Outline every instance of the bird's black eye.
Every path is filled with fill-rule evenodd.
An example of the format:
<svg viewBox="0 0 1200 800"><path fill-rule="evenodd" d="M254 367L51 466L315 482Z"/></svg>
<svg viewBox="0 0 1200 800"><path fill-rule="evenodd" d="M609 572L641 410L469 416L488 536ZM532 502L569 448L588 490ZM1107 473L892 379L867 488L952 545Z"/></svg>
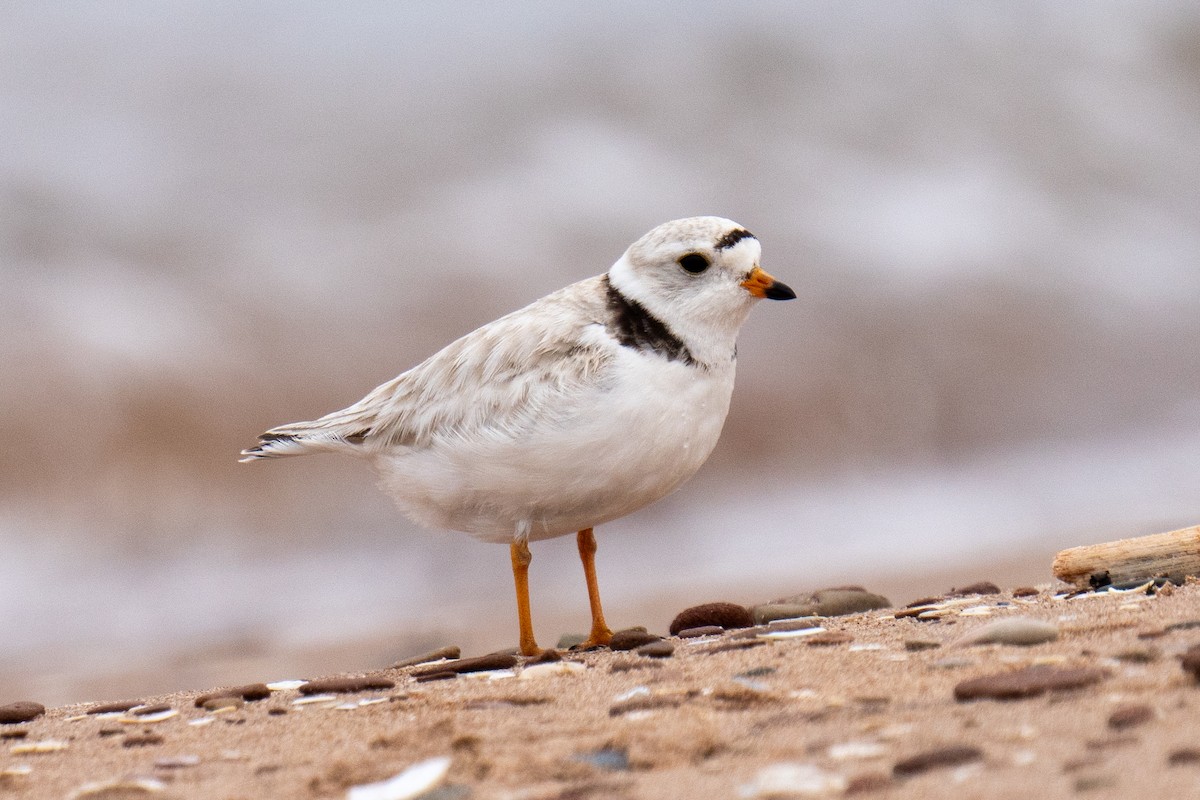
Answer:
<svg viewBox="0 0 1200 800"><path fill-rule="evenodd" d="M690 253L682 256L678 259L679 265L686 271L692 274L699 274L705 271L710 265L710 260L704 255L697 253Z"/></svg>

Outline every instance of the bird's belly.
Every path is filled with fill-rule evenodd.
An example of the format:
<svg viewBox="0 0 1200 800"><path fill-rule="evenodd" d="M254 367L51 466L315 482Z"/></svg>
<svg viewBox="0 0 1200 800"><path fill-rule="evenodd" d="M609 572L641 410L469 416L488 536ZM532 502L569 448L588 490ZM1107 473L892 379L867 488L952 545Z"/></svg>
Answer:
<svg viewBox="0 0 1200 800"><path fill-rule="evenodd" d="M698 470L715 446L727 412L733 383L733 367L718 375L685 365L648 360L639 356L618 384L575 400L577 408L520 436L486 435L448 438L420 451L381 457L377 463L385 487L414 521L430 526L465 531L486 540L507 542L523 532L532 540L562 535L627 515L669 494Z"/></svg>

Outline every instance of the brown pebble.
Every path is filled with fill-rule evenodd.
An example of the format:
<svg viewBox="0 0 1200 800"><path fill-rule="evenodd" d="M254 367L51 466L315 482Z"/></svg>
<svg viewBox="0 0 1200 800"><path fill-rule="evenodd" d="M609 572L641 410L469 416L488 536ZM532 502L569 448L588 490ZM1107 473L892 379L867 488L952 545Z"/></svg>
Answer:
<svg viewBox="0 0 1200 800"><path fill-rule="evenodd" d="M1154 647L1148 646L1137 648L1130 648L1119 652L1114 655L1116 659L1124 662L1145 664L1156 662L1161 656L1161 651Z"/></svg>
<svg viewBox="0 0 1200 800"><path fill-rule="evenodd" d="M562 654L557 650L553 648L549 648L544 650L535 657L526 662L526 666L530 665L548 663L554 663L561 662L563 658Z"/></svg>
<svg viewBox="0 0 1200 800"><path fill-rule="evenodd" d="M1117 707L1110 715L1107 722L1108 726L1115 730L1125 730L1148 722L1154 718L1154 711L1149 705L1139 704L1131 704Z"/></svg>
<svg viewBox="0 0 1200 800"><path fill-rule="evenodd" d="M613 717L636 711L642 711L666 708L674 708L680 706L686 698L679 695L668 695L662 696L636 697L610 707L609 715Z"/></svg>
<svg viewBox="0 0 1200 800"><path fill-rule="evenodd" d="M414 679L418 682L433 682L445 680L457 679L459 673L445 670L425 673L418 675L414 675Z"/></svg>
<svg viewBox="0 0 1200 800"><path fill-rule="evenodd" d="M983 757L982 751L976 747L966 746L954 746L924 752L896 763L893 770L896 775L903 776L915 775L935 768L955 766L978 760Z"/></svg>
<svg viewBox="0 0 1200 800"><path fill-rule="evenodd" d="M918 652L933 649L941 648L941 643L933 640L913 639L906 639L904 642L905 650L911 652Z"/></svg>
<svg viewBox="0 0 1200 800"><path fill-rule="evenodd" d="M29 732L28 729L20 728L22 729L16 729L0 730L0 740L10 740L25 739Z"/></svg>
<svg viewBox="0 0 1200 800"><path fill-rule="evenodd" d="M619 673L636 670L649 669L657 669L662 668L662 664L658 662L644 659L633 660L629 660L615 661L610 668L610 673Z"/></svg>
<svg viewBox="0 0 1200 800"><path fill-rule="evenodd" d="M133 734L125 737L122 743L123 746L127 748L158 745L163 743L164 739L161 735L152 733L145 733L143 734Z"/></svg>
<svg viewBox="0 0 1200 800"><path fill-rule="evenodd" d="M245 702L241 697L235 696L224 696L220 697L213 697L206 700L202 706L205 710L212 711L228 708L239 708L243 707Z"/></svg>
<svg viewBox="0 0 1200 800"><path fill-rule="evenodd" d="M1138 638L1143 640L1160 638L1168 632L1163 628L1159 628L1139 632L1137 635Z"/></svg>
<svg viewBox="0 0 1200 800"><path fill-rule="evenodd" d="M268 698L272 691L263 683L255 683L220 690L203 694L197 697L194 702L195 707L204 707L208 701L221 698L240 698L246 701L256 701Z"/></svg>
<svg viewBox="0 0 1200 800"><path fill-rule="evenodd" d="M615 632L609 644L610 649L617 651L625 651L634 649L653 642L659 641L662 637L649 633L644 630L628 629Z"/></svg>
<svg viewBox="0 0 1200 800"><path fill-rule="evenodd" d="M498 652L481 656L453 661L414 671L412 676L417 677L445 672L456 674L484 671L508 669L517 665L520 661L516 655L506 652Z"/></svg>
<svg viewBox="0 0 1200 800"><path fill-rule="evenodd" d="M285 708L279 707L272 707L274 708L269 708L267 712L269 715L278 716L286 715L289 711Z"/></svg>
<svg viewBox="0 0 1200 800"><path fill-rule="evenodd" d="M947 594L948 597L960 597L970 595L989 595L998 594L1002 591L995 583L988 581L981 581L959 588L952 588Z"/></svg>
<svg viewBox="0 0 1200 800"><path fill-rule="evenodd" d="M672 656L675 648L673 644L664 640L660 640L642 646L636 649L636 653L641 656L652 658L667 658Z"/></svg>
<svg viewBox="0 0 1200 800"><path fill-rule="evenodd" d="M1013 589L1012 594L1015 597L1030 597L1039 595L1040 593L1037 588L1025 586L1027 587L1020 587Z"/></svg>
<svg viewBox="0 0 1200 800"><path fill-rule="evenodd" d="M0 724L16 724L30 721L45 713L45 707L39 703L28 701L20 701L0 706Z"/></svg>
<svg viewBox="0 0 1200 800"><path fill-rule="evenodd" d="M920 598L909 603L904 608L909 609L925 606L935 605L941 603L946 598L939 596L929 597Z"/></svg>
<svg viewBox="0 0 1200 800"><path fill-rule="evenodd" d="M86 713L91 715L122 712L126 712L135 707L143 705L143 701L139 700L126 700L104 703L95 705L88 709Z"/></svg>
<svg viewBox="0 0 1200 800"><path fill-rule="evenodd" d="M987 675L961 682L954 689L955 698L960 701L979 699L997 699L1001 700L1022 699L1037 696L1049 691L1061 691L1079 688L1099 682L1108 675L1103 670L1084 668L1060 668L1038 665L1012 671Z"/></svg>
<svg viewBox="0 0 1200 800"><path fill-rule="evenodd" d="M684 629L678 632L677 636L682 639L698 638L706 636L720 635L724 633L724 629L718 626L710 625Z"/></svg>
<svg viewBox="0 0 1200 800"><path fill-rule="evenodd" d="M892 777L883 773L865 773L853 777L848 780L844 793L850 795L882 790L892 784Z"/></svg>
<svg viewBox="0 0 1200 800"><path fill-rule="evenodd" d="M753 620L750 610L744 606L727 602L715 602L690 607L680 612L671 623L669 630L672 636L685 629L706 626L716 626L726 630L751 627Z"/></svg>
<svg viewBox="0 0 1200 800"><path fill-rule="evenodd" d="M1200 645L1194 645L1182 654L1181 659L1181 666L1184 671L1189 673L1198 681L1200 681Z"/></svg>
<svg viewBox="0 0 1200 800"><path fill-rule="evenodd" d="M398 661L392 664L390 669L401 669L446 659L458 659L461 655L461 649L457 646L447 646L423 654Z"/></svg>
<svg viewBox="0 0 1200 800"><path fill-rule="evenodd" d="M1090 739L1085 741L1084 745L1086 749L1094 751L1105 751L1138 744L1141 742L1136 736L1127 735L1123 736L1116 736L1100 739Z"/></svg>
<svg viewBox="0 0 1200 800"><path fill-rule="evenodd" d="M1170 766L1193 765L1200 764L1200 749L1194 748L1179 748L1171 752L1168 757L1168 763Z"/></svg>
<svg viewBox="0 0 1200 800"><path fill-rule="evenodd" d="M838 631L828 631L821 633L812 635L805 639L806 644L810 646L830 646L852 642L854 637L844 632Z"/></svg>
<svg viewBox="0 0 1200 800"><path fill-rule="evenodd" d="M160 713L171 710L172 707L168 704L154 704L134 708L129 711L132 716L147 716Z"/></svg>
<svg viewBox="0 0 1200 800"><path fill-rule="evenodd" d="M725 641L699 651L706 655L710 655L724 652L747 649L764 646L768 643L764 640L760 639L738 639L740 640Z"/></svg>
<svg viewBox="0 0 1200 800"><path fill-rule="evenodd" d="M395 688L395 681L379 676L363 676L361 677L334 677L309 681L297 688L299 693L305 695L332 693L351 693L389 689Z"/></svg>
<svg viewBox="0 0 1200 800"><path fill-rule="evenodd" d="M102 728L98 731L98 735L103 738L119 735L126 733L126 730L122 728Z"/></svg>

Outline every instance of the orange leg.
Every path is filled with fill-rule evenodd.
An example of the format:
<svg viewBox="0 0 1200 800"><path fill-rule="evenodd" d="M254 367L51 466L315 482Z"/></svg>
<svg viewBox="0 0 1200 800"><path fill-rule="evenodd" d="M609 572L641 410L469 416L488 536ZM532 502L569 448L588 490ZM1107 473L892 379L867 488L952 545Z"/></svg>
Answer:
<svg viewBox="0 0 1200 800"><path fill-rule="evenodd" d="M601 645L607 645L611 641L612 633L605 621L600 598L594 558L597 548L592 528L588 528L577 533L577 544L585 575L592 618L591 632L588 639L580 646L584 649Z"/></svg>
<svg viewBox="0 0 1200 800"><path fill-rule="evenodd" d="M524 656L537 656L542 652L536 642L533 630L529 597L528 570L532 557L527 541L519 540L513 542L510 547L510 552L516 592L520 637L520 651Z"/></svg>

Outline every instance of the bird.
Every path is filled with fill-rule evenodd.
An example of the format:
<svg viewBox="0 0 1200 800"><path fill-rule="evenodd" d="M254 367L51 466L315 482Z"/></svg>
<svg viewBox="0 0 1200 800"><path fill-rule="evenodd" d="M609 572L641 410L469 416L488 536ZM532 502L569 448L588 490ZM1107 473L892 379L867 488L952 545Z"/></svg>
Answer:
<svg viewBox="0 0 1200 800"><path fill-rule="evenodd" d="M575 533L593 620L583 649L607 645L613 636L603 613L595 567L595 527L630 514L670 494L699 470L718 441L730 404L737 358L736 335L759 299L791 300L796 292L761 269L761 242L743 226L723 217L701 216L665 222L637 239L606 273L576 282L469 333L346 408L313 420L273 427L241 454L241 462L325 452L355 456L371 462L384 489L411 520L423 526L464 532L484 541L508 544L516 594L520 652L527 656L541 655L534 633L529 595L530 542Z"/></svg>

